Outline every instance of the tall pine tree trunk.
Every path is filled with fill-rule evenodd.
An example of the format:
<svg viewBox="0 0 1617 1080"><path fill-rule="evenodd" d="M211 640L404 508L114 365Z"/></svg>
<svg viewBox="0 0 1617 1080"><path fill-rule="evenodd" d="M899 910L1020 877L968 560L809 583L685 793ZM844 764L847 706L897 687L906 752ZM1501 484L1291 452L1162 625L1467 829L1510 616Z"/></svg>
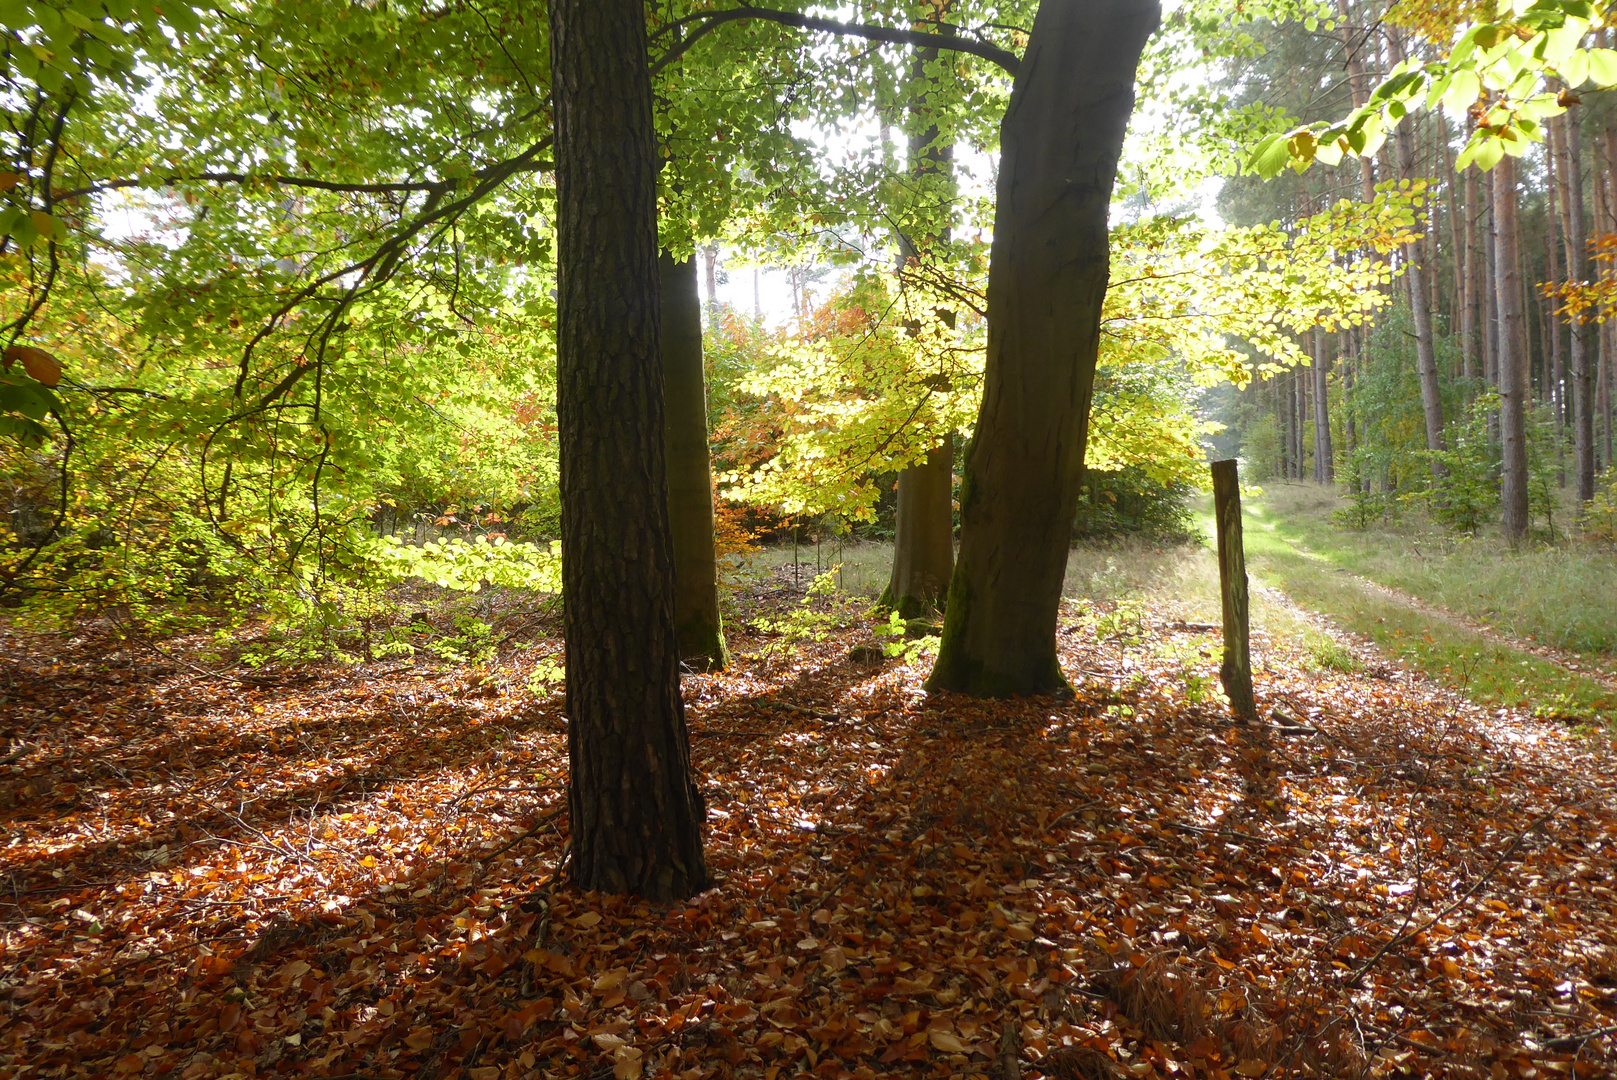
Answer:
<svg viewBox="0 0 1617 1080"><path fill-rule="evenodd" d="M928 688L991 696L1070 693L1056 654L1056 622L1079 492L1109 263L1108 218L1115 171L1132 108L1138 58L1161 15L1156 0L1047 0L1039 7L1003 123L988 291L988 341L982 405L967 459L961 496L961 550L951 583L940 651Z"/></svg>
<svg viewBox="0 0 1617 1080"><path fill-rule="evenodd" d="M1420 388L1427 449L1435 453L1443 449L1443 421L1441 392L1437 368L1426 260L1427 243L1423 237L1406 246L1405 252L1410 266L1405 274L1416 339L1417 367ZM1414 121L1412 116L1399 125L1395 135L1397 164L1401 181L1413 179L1414 163L1412 126ZM1433 479L1440 479L1445 471L1435 457L1430 461Z"/></svg>
<svg viewBox="0 0 1617 1080"><path fill-rule="evenodd" d="M1582 503L1592 500L1594 487L1594 445L1593 426L1596 359L1588 324L1575 319L1571 324L1569 356L1570 375L1571 425L1573 432L1573 473L1578 501ZM1566 246L1566 274L1569 281L1583 281L1587 275L1585 224L1583 205L1581 140L1578 110L1574 109L1551 121L1552 136L1556 141L1555 150L1560 157L1557 169L1560 186L1562 223Z"/></svg>
<svg viewBox="0 0 1617 1080"><path fill-rule="evenodd" d="M1314 424L1314 450L1315 456L1314 477L1317 482L1323 484L1334 483L1334 464L1329 415L1328 390L1328 340L1326 331L1317 328L1314 333L1313 402Z"/></svg>
<svg viewBox="0 0 1617 1080"><path fill-rule="evenodd" d="M1527 366L1525 324L1517 246L1518 242L1516 160L1507 155L1494 167L1493 174L1499 314L1500 425L1503 454L1502 531L1513 546L1526 538L1529 522L1526 429Z"/></svg>
<svg viewBox="0 0 1617 1080"><path fill-rule="evenodd" d="M1479 212L1478 179L1479 170L1468 168L1465 174L1465 207L1463 237L1463 297L1461 301L1460 324L1463 375L1467 378L1476 378L1480 373L1479 365L1478 316L1481 271L1477 224Z"/></svg>
<svg viewBox="0 0 1617 1080"><path fill-rule="evenodd" d="M666 418L668 512L674 563L676 637L681 661L697 671L721 670L729 663L719 611L713 494L706 409L701 305L696 257L678 260L665 253L659 259L662 300L661 340Z"/></svg>
<svg viewBox="0 0 1617 1080"><path fill-rule="evenodd" d="M556 144L558 247L558 419L561 460L564 619L573 879L581 888L637 893L659 901L694 895L708 880L701 843L702 802L690 773L688 737L678 683L672 548L667 514L656 197L657 157L642 0L551 0L550 15Z"/></svg>

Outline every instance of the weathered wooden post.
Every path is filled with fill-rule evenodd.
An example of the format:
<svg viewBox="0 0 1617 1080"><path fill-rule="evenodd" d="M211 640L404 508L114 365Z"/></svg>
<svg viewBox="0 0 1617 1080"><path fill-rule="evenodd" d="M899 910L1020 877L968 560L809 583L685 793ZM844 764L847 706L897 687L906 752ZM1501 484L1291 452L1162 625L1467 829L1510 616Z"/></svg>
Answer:
<svg viewBox="0 0 1617 1080"><path fill-rule="evenodd" d="M1224 646L1220 680L1235 715L1254 719L1257 713L1252 684L1249 642L1248 582L1245 569L1237 462L1231 458L1211 463L1216 522Z"/></svg>

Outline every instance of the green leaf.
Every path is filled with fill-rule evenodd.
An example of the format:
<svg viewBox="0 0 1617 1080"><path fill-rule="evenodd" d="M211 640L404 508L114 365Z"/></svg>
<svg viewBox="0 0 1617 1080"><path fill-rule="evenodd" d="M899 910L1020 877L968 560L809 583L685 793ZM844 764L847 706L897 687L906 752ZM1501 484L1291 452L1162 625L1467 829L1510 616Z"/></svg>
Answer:
<svg viewBox="0 0 1617 1080"><path fill-rule="evenodd" d="M1289 134L1274 134L1264 138L1254 149L1246 164L1247 170L1255 173L1265 179L1272 179L1289 163L1290 155L1288 142Z"/></svg>
<svg viewBox="0 0 1617 1080"><path fill-rule="evenodd" d="M1454 72L1442 97L1442 103L1450 113L1461 114L1478 100L1481 89L1480 79L1473 69L1461 69Z"/></svg>
<svg viewBox="0 0 1617 1080"><path fill-rule="evenodd" d="M1617 85L1617 50L1599 48L1587 50L1588 75L1595 85L1603 88Z"/></svg>
<svg viewBox="0 0 1617 1080"><path fill-rule="evenodd" d="M44 420L51 412L59 409L60 403L49 390L33 381L17 375L0 376L0 410L20 413L35 420Z"/></svg>
<svg viewBox="0 0 1617 1080"><path fill-rule="evenodd" d="M0 414L0 436L9 437L26 446L38 447L51 437L51 430L34 420L22 417Z"/></svg>

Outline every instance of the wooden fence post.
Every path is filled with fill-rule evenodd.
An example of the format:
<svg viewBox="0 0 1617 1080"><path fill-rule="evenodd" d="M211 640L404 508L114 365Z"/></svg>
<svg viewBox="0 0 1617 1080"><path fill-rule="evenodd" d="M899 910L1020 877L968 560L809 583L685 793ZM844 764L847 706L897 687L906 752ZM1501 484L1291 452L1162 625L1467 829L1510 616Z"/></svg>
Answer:
<svg viewBox="0 0 1617 1080"><path fill-rule="evenodd" d="M1249 640L1248 582L1245 568L1237 462L1231 458L1211 464L1216 522L1224 646L1220 680L1235 715L1254 719L1257 714L1252 685Z"/></svg>

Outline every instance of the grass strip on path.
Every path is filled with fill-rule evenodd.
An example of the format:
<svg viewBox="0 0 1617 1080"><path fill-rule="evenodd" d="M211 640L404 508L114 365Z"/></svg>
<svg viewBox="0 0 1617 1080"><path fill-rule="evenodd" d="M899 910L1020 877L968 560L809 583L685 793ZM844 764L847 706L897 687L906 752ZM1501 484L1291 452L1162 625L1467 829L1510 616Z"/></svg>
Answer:
<svg viewBox="0 0 1617 1080"><path fill-rule="evenodd" d="M1330 617L1348 631L1370 638L1385 654L1465 694L1479 704L1528 709L1541 716L1580 721L1610 723L1617 715L1617 696L1602 683L1566 670L1551 662L1399 601L1394 596L1371 588L1328 556L1318 554L1286 534L1280 522L1260 506L1244 508L1244 538L1248 569L1301 604ZM1206 518L1207 529L1213 528L1210 513Z"/></svg>

